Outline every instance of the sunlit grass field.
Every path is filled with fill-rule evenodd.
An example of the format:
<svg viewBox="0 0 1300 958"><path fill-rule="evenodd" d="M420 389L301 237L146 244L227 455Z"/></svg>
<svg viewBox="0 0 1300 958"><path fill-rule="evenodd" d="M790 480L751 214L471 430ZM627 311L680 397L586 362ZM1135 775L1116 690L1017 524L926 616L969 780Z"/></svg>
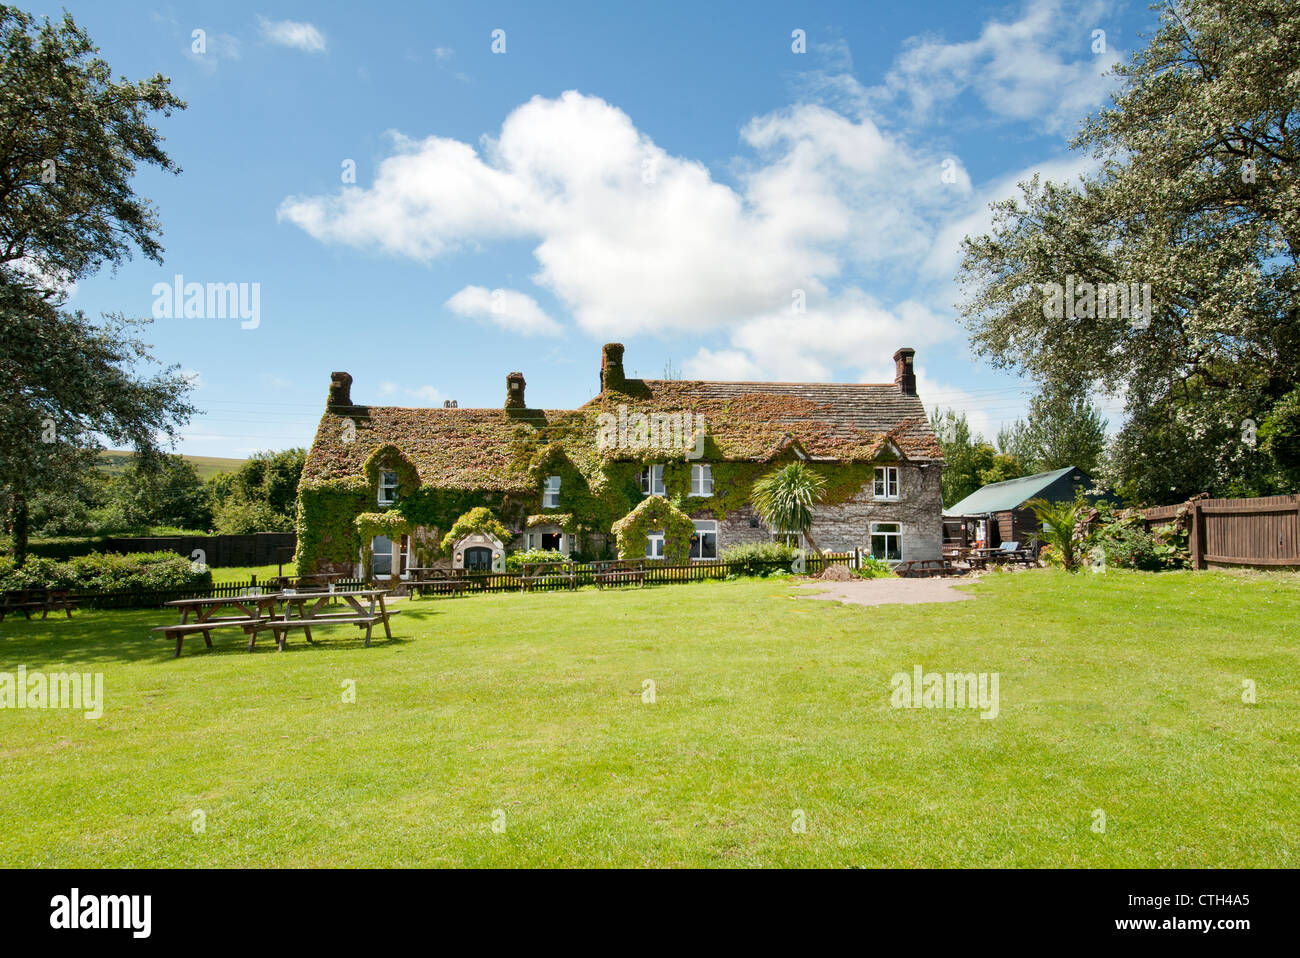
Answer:
<svg viewBox="0 0 1300 958"><path fill-rule="evenodd" d="M74 619L0 623L0 670L103 671L105 715L93 722L72 711L0 709L0 866L39 866L1285 866L1300 866L1300 584L1295 577L1189 573L1092 575L1037 571L989 576L967 587L975 600L951 604L863 607L799 600L789 580L751 580L607 591L401 601L392 643L380 638L367 650L351 625L318 631L314 648L296 632L282 654L267 635L250 656L240 632L217 632L212 651L192 637L181 660L148 627L173 622L172 611L80 612ZM998 672L1001 711L990 721L971 709L891 709L891 676L917 666L936 672ZM1254 681L1256 702L1243 702L1243 681Z"/></svg>

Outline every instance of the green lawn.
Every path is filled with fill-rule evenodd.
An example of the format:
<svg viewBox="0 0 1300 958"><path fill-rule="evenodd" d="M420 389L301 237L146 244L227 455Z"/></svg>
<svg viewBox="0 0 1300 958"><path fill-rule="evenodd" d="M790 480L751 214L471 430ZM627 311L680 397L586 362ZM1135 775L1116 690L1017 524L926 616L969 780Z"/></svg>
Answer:
<svg viewBox="0 0 1300 958"><path fill-rule="evenodd" d="M95 722L68 711L0 710L0 866L766 865L777 866L1300 866L1300 583L1296 578L1199 573L1077 575L1044 571L992 576L969 586L976 601L867 608L791 599L791 585L777 580L402 602L393 640L364 649L352 627L335 627L313 648L296 635L282 655L267 638L252 656L229 631L210 652L191 639L180 661L146 629L172 619L163 611L81 613L74 620L0 624L1 668L103 670L106 714ZM891 709L890 676L919 664L927 670L1000 673L1000 715L987 721L971 710ZM1242 703L1243 679L1256 682L1257 704ZM356 704L341 701L344 680L356 681ZM656 703L641 701L645 679L656 682ZM1104 834L1092 831L1096 808L1107 815ZM795 809L805 813L806 832L791 830ZM192 829L196 809L206 816L202 835Z"/></svg>

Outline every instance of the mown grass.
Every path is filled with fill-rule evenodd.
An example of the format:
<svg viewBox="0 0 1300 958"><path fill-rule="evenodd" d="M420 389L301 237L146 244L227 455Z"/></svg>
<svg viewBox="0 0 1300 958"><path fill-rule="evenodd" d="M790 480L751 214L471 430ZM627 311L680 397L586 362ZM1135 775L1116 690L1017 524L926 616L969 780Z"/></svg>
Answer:
<svg viewBox="0 0 1300 958"><path fill-rule="evenodd" d="M1296 664L1300 587L1294 578L1198 573L1078 575L1046 571L988 577L970 586L974 602L865 608L793 599L790 583L769 580L694 584L614 592L490 596L402 602L393 640L364 648L350 626L319 633L315 648L296 635L283 655L266 639L251 656L229 631L210 652L191 639L180 661L147 628L171 620L163 611L81 613L74 620L0 624L1 668L102 670L106 686L105 716L94 722L67 711L0 710L0 865L11 866L547 866L1295 866L1300 863L1300 665ZM890 676L918 664L927 670L1000 673L1000 715L983 721L974 710L891 709ZM1242 702L1244 679L1256 682L1257 704ZM355 680L356 704L342 702L344 680ZM645 679L656 682L654 704L642 700ZM1107 815L1104 834L1092 831L1097 808ZM805 815L806 833L791 830L795 809ZM205 814L206 831L194 833L194 812Z"/></svg>

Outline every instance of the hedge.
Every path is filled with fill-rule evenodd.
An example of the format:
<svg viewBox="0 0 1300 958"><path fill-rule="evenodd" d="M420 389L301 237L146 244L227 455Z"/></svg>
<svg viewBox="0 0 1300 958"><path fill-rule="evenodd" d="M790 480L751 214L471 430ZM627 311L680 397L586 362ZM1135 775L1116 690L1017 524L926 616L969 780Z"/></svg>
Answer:
<svg viewBox="0 0 1300 958"><path fill-rule="evenodd" d="M197 571L190 559L175 553L154 552L121 555L93 553L62 562L42 557L32 557L19 569L10 558L0 558L0 590L21 590L37 588L57 588L81 591L148 591L180 589L211 589L213 584L211 572L207 568Z"/></svg>

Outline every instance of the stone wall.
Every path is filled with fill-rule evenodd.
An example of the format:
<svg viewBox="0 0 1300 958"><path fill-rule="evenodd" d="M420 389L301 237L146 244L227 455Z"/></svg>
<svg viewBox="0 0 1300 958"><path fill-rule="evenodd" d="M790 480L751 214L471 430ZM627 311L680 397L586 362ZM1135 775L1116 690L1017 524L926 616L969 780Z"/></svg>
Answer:
<svg viewBox="0 0 1300 958"><path fill-rule="evenodd" d="M903 559L941 558L942 544L942 519L941 468L938 464L925 467L904 464L900 466L900 498L890 501L876 500L870 483L851 499L841 504L815 507L812 537L823 551L850 551L856 548L869 549L872 522L898 522L902 530ZM747 506L731 512L719 522L719 550L741 544L768 542L772 540L771 532L760 522L755 528L751 522L757 518L752 508ZM692 512L691 518L706 519L713 516L702 512Z"/></svg>
<svg viewBox="0 0 1300 958"><path fill-rule="evenodd" d="M892 501L875 500L870 483L844 504L814 508L812 535L818 546L825 551L847 551L856 547L869 548L872 522L897 522L901 525L903 559L940 559L942 552L942 515L941 468L938 464L925 467L904 464L900 466L900 497Z"/></svg>

